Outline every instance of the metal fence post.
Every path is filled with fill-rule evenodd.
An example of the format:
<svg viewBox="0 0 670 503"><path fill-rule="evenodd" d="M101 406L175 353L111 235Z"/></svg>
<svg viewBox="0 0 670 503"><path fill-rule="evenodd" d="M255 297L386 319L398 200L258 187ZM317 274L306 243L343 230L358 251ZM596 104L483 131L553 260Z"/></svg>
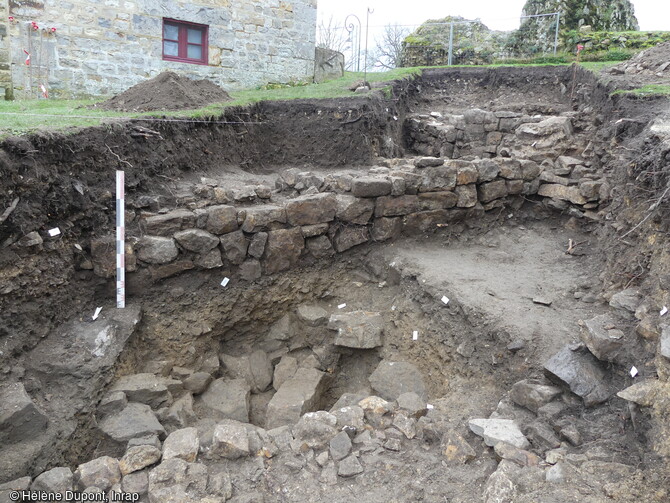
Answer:
<svg viewBox="0 0 670 503"><path fill-rule="evenodd" d="M557 16L556 23L555 35L554 50L554 55L558 54L557 53L558 41L559 33L560 13L561 12L557 12L556 15Z"/></svg>
<svg viewBox="0 0 670 503"><path fill-rule="evenodd" d="M448 55L448 66L452 66L453 62L453 35L454 23L452 22L451 21L450 26L449 42Z"/></svg>

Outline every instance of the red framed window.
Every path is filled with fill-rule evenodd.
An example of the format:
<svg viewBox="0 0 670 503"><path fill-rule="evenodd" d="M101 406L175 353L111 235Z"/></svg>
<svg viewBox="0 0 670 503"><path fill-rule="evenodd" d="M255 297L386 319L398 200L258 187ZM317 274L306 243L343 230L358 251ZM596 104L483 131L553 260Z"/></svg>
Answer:
<svg viewBox="0 0 670 503"><path fill-rule="evenodd" d="M163 59L166 60L208 65L208 26L199 24L163 18Z"/></svg>

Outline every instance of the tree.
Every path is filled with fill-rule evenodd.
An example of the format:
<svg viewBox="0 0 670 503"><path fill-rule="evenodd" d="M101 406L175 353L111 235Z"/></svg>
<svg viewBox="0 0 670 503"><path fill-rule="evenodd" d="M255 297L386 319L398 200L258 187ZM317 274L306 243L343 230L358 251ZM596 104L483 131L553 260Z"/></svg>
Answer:
<svg viewBox="0 0 670 503"><path fill-rule="evenodd" d="M347 47L347 42L345 34L344 26L341 26L334 22L332 15L326 23L323 19L317 27L317 47L325 48L340 52L344 52Z"/></svg>
<svg viewBox="0 0 670 503"><path fill-rule="evenodd" d="M402 45L403 41L409 34L409 30L398 23L385 25L381 38L375 38L375 48L373 49L374 61L374 67L382 69L393 69L398 67L400 63L402 52Z"/></svg>

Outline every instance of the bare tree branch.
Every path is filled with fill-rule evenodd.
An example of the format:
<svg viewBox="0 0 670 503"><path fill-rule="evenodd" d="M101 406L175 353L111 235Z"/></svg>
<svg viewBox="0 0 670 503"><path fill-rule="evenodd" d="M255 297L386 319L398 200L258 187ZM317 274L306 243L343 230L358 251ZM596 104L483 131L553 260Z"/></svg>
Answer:
<svg viewBox="0 0 670 503"><path fill-rule="evenodd" d="M380 39L375 39L376 45L374 51L374 67L384 69L392 69L397 67L400 63L402 50L402 42L409 34L409 30L396 23L386 25L383 33Z"/></svg>

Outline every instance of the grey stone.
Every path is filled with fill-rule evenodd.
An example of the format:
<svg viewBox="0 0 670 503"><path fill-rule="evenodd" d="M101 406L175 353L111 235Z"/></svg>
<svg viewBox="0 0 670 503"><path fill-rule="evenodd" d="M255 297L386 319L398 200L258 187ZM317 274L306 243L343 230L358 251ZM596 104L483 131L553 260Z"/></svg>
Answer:
<svg viewBox="0 0 670 503"><path fill-rule="evenodd" d="M338 475L342 477L349 477L357 475L364 472L364 470L358 459L355 455L350 455L339 462L338 467Z"/></svg>
<svg viewBox="0 0 670 503"><path fill-rule="evenodd" d="M616 309L629 312L634 313L638 307L641 301L641 295L639 291L633 288L628 288L613 295L610 300L609 305Z"/></svg>
<svg viewBox="0 0 670 503"><path fill-rule="evenodd" d="M154 447L160 451L161 449L161 442L156 434L149 434L147 435L133 438L128 441L127 448L138 446L144 446L146 445Z"/></svg>
<svg viewBox="0 0 670 503"><path fill-rule="evenodd" d="M335 254L335 251L330 241L327 236L323 235L316 237L307 239L306 244L307 250L316 258L320 258L329 257Z"/></svg>
<svg viewBox="0 0 670 503"><path fill-rule="evenodd" d="M429 192L450 191L454 189L456 185L457 167L432 167L426 168L421 172L422 176L419 188L419 192Z"/></svg>
<svg viewBox="0 0 670 503"><path fill-rule="evenodd" d="M381 217L402 216L419 211L419 199L417 195L405 195L401 196L387 196L377 198L375 206L375 217Z"/></svg>
<svg viewBox="0 0 670 503"><path fill-rule="evenodd" d="M508 419L473 419L468 421L468 425L471 431L477 435L483 437L486 444L492 447L501 442L505 442L516 447L523 449L529 448L530 444L519 428L515 421Z"/></svg>
<svg viewBox="0 0 670 503"><path fill-rule="evenodd" d="M121 483L121 488L123 492L130 493L136 493L141 496L144 495L148 492L149 482L148 470L142 470L140 471L131 473L124 476Z"/></svg>
<svg viewBox="0 0 670 503"><path fill-rule="evenodd" d="M198 253L205 253L216 247L219 243L219 238L212 234L202 229L188 229L175 233L174 237L177 242L186 250Z"/></svg>
<svg viewBox="0 0 670 503"><path fill-rule="evenodd" d="M137 255L139 259L150 264L163 264L168 263L176 259L179 254L178 248L172 238L151 236L143 236L139 242Z"/></svg>
<svg viewBox="0 0 670 503"><path fill-rule="evenodd" d="M12 444L38 436L47 428L48 421L47 417L34 403L26 391L23 383L15 383L0 388L0 444Z"/></svg>
<svg viewBox="0 0 670 503"><path fill-rule="evenodd" d="M298 360L292 356L284 355L274 369L273 378L273 388L278 391L283 383L294 376L298 368Z"/></svg>
<svg viewBox="0 0 670 503"><path fill-rule="evenodd" d="M195 226L196 222L196 217L194 213L188 210L180 209L163 214L147 217L144 221L144 227L147 234L157 236L171 236L175 233L185 228L191 228Z"/></svg>
<svg viewBox="0 0 670 503"><path fill-rule="evenodd" d="M376 197L388 195L392 192L392 184L390 180L384 178L366 177L353 178L351 191L354 196L359 197Z"/></svg>
<svg viewBox="0 0 670 503"><path fill-rule="evenodd" d="M351 452L352 446L351 440L349 436L343 431L341 431L331 439L329 443L329 449L330 455L334 461L339 461L346 457Z"/></svg>
<svg viewBox="0 0 670 503"><path fill-rule="evenodd" d="M320 236L324 234L328 231L329 227L329 223L323 223L321 224L316 224L304 226L301 226L301 231L304 238L308 238L313 237Z"/></svg>
<svg viewBox="0 0 670 503"><path fill-rule="evenodd" d="M422 376L417 367L410 363L404 362L394 362L387 360L382 360L369 379L373 389L383 398L390 400L395 400L402 394L408 392L414 392L423 399L426 399L426 391Z"/></svg>
<svg viewBox="0 0 670 503"><path fill-rule="evenodd" d="M205 209L207 217L205 228L207 231L213 234L219 235L235 231L238 229L237 215L237 210L235 207L226 205L216 205L208 207Z"/></svg>
<svg viewBox="0 0 670 503"><path fill-rule="evenodd" d="M471 184L469 185L460 185L455 188L455 193L457 197L456 206L459 208L469 208L473 207L477 204L478 198L477 190L475 184Z"/></svg>
<svg viewBox="0 0 670 503"><path fill-rule="evenodd" d="M221 497L224 501L231 498L233 494L233 488L231 478L229 473L227 470L223 469L219 471L213 471L210 467L210 471L208 479L207 490L208 494L213 494Z"/></svg>
<svg viewBox="0 0 670 503"><path fill-rule="evenodd" d="M437 167L442 166L445 162L443 158L429 157L420 157L422 158L417 158L414 162L415 167L420 168L433 167Z"/></svg>
<svg viewBox="0 0 670 503"><path fill-rule="evenodd" d="M604 380L604 372L594 357L590 353L581 351L573 351L566 345L543 365L548 376L568 385L573 393L583 398L585 406L592 406L607 400L611 394Z"/></svg>
<svg viewBox="0 0 670 503"><path fill-rule="evenodd" d="M567 201L577 205L583 205L587 203L587 201L581 194L578 187L569 187L558 184L544 184L539 186L538 195L563 201Z"/></svg>
<svg viewBox="0 0 670 503"><path fill-rule="evenodd" d="M324 325L328 319L328 312L319 306L303 304L298 307L296 311L298 319L299 319L309 326L314 327Z"/></svg>
<svg viewBox="0 0 670 503"><path fill-rule="evenodd" d="M289 269L296 264L305 246L305 242L300 228L296 227L297 228L277 230L268 232L268 238L263 259L264 268L266 273L271 274Z"/></svg>
<svg viewBox="0 0 670 503"><path fill-rule="evenodd" d="M452 430L447 430L442 436L440 442L440 450L445 459L447 465L463 465L475 459L476 455L475 451L465 439L459 434Z"/></svg>
<svg viewBox="0 0 670 503"><path fill-rule="evenodd" d="M98 423L100 430L117 442L126 442L132 438L155 434L160 437L164 437L166 432L148 405L137 403L129 403L123 410L115 414L108 415Z"/></svg>
<svg viewBox="0 0 670 503"><path fill-rule="evenodd" d="M73 474L69 467L57 467L42 473L34 480L30 487L30 491L42 491L50 493L58 493L62 494L73 489Z"/></svg>
<svg viewBox="0 0 670 503"><path fill-rule="evenodd" d="M357 226L340 227L336 232L333 239L333 245L335 250L339 253L343 252L353 247L366 242L369 240L369 229L365 226Z"/></svg>
<svg viewBox="0 0 670 503"><path fill-rule="evenodd" d="M423 416L427 413L427 403L419 395L413 392L406 392L398 396L397 400L398 408L406 412L411 417L417 419Z"/></svg>
<svg viewBox="0 0 670 503"><path fill-rule="evenodd" d="M179 458L174 458L164 461L149 472L149 503L196 503L205 501L203 497L206 491L208 475L206 466L199 463L189 463ZM185 492L188 487L188 494Z"/></svg>
<svg viewBox="0 0 670 503"><path fill-rule="evenodd" d="M310 225L328 222L332 221L335 217L337 206L337 200L335 195L330 193L321 193L317 194L301 196L295 199L289 200L286 205L287 222L294 226Z"/></svg>
<svg viewBox="0 0 670 503"><path fill-rule="evenodd" d="M606 313L584 321L580 331L581 338L593 355L600 360L613 361L619 355L624 343L624 332L615 328L616 324L615 319Z"/></svg>
<svg viewBox="0 0 670 503"><path fill-rule="evenodd" d="M74 474L75 487L79 490L83 490L90 487L96 487L105 491L110 489L113 485L121 482L121 472L119 466L119 462L115 459L108 456L104 456L78 466Z"/></svg>
<svg viewBox="0 0 670 503"><path fill-rule="evenodd" d="M194 260L194 264L198 267L205 269L212 269L222 267L223 263L221 253L217 247L207 252L199 254Z"/></svg>
<svg viewBox="0 0 670 503"><path fill-rule="evenodd" d="M247 259L240 265L238 271L241 279L248 282L252 282L258 279L262 276L262 267L260 261L255 259Z"/></svg>
<svg viewBox="0 0 670 503"><path fill-rule="evenodd" d="M390 425L389 415L388 414L391 410L392 407L390 403L382 398L377 396L372 396L362 399L358 404L363 410L366 421L375 427L380 428Z"/></svg>
<svg viewBox="0 0 670 503"><path fill-rule="evenodd" d="M527 380L523 380L514 384L510 392L510 398L513 402L534 412L537 413L538 409L548 403L561 393L561 389L553 386L544 385Z"/></svg>
<svg viewBox="0 0 670 503"><path fill-rule="evenodd" d="M540 421L536 421L529 425L526 431L528 437L535 448L544 451L558 448L561 444L558 438L551 427L545 423Z"/></svg>
<svg viewBox="0 0 670 503"><path fill-rule="evenodd" d="M317 408L319 404L327 383L324 373L312 368L299 368L294 376L284 382L268 404L266 416L266 428L271 429L297 422L302 414Z"/></svg>
<svg viewBox="0 0 670 503"><path fill-rule="evenodd" d="M400 439L396 438L389 438L384 442L383 447L388 450L398 452L401 450L401 446L402 446Z"/></svg>
<svg viewBox="0 0 670 503"><path fill-rule="evenodd" d="M152 445L130 446L124 455L119 461L119 468L123 476L143 469L156 463L161 460L161 450Z"/></svg>
<svg viewBox="0 0 670 503"><path fill-rule="evenodd" d="M372 241L381 242L398 237L402 231L402 218L375 218L370 232Z"/></svg>
<svg viewBox="0 0 670 503"><path fill-rule="evenodd" d="M392 425L403 434L406 438L411 439L415 437L417 432L416 427L416 421L402 412L397 412L394 417Z"/></svg>
<svg viewBox="0 0 670 503"><path fill-rule="evenodd" d="M242 264L245 260L247 253L249 242L242 231L238 230L233 232L228 233L220 237L220 242L227 260L236 265Z"/></svg>
<svg viewBox="0 0 670 503"><path fill-rule="evenodd" d="M351 405L353 406L335 407L330 412L337 418L337 428L341 430L352 431L359 433L365 430L365 418L363 409L357 405Z"/></svg>
<svg viewBox="0 0 670 503"><path fill-rule="evenodd" d="M323 186L324 182L324 177L318 174L311 172L308 171L304 172L298 172L295 176L295 189L302 191L311 188L318 190Z"/></svg>
<svg viewBox="0 0 670 503"><path fill-rule="evenodd" d="M243 422L249 422L250 387L246 379L240 379L226 380L222 378L213 381L207 390L199 397L198 402L207 410L208 414L216 419L231 419Z"/></svg>
<svg viewBox="0 0 670 503"><path fill-rule="evenodd" d="M277 228L278 224L285 224L287 221L285 208L272 205L264 205L256 207L248 208L244 209L245 217L241 228L245 232L255 232L272 230Z"/></svg>
<svg viewBox="0 0 670 503"><path fill-rule="evenodd" d="M129 401L147 404L154 408L159 407L171 400L171 395L169 392L166 379L147 373L142 373L120 377L109 391L114 392L124 392Z"/></svg>
<svg viewBox="0 0 670 503"><path fill-rule="evenodd" d="M327 446L332 438L338 433L336 427L337 419L330 413L323 411L305 413L292 428L292 433L295 439L302 444L306 444L310 448L321 448Z"/></svg>
<svg viewBox="0 0 670 503"><path fill-rule="evenodd" d="M264 232L259 232L254 234L248 248L248 254L252 257L259 259L262 257L267 241L268 235Z"/></svg>
<svg viewBox="0 0 670 503"><path fill-rule="evenodd" d="M193 398L191 393L186 393L172 404L161 418L161 422L168 428L183 428L194 422L196 418L193 408Z"/></svg>
<svg viewBox="0 0 670 503"><path fill-rule="evenodd" d="M242 423L234 420L225 420L217 424L214 430L212 442L209 453L212 456L228 459L236 459L250 455L249 443L246 426Z"/></svg>
<svg viewBox="0 0 670 503"><path fill-rule="evenodd" d="M664 387L657 379L648 379L634 384L617 393L617 396L624 399L635 403L641 406L653 406L654 403L663 391Z"/></svg>
<svg viewBox="0 0 670 503"><path fill-rule="evenodd" d="M363 225L368 223L373 213L375 205L375 201L370 199L363 198L359 198L349 195L345 195L337 194L337 203L336 216L340 221Z"/></svg>
<svg viewBox="0 0 670 503"><path fill-rule="evenodd" d="M331 315L327 325L330 330L336 330L337 334L334 340L335 345L359 349L369 349L381 346L383 333L384 321L380 313L374 312L356 311L345 313Z"/></svg>
<svg viewBox="0 0 670 503"><path fill-rule="evenodd" d="M17 245L21 247L28 247L35 246L39 245L43 243L43 239L37 231L33 231L23 236L23 237L18 240Z"/></svg>
<svg viewBox="0 0 670 503"><path fill-rule="evenodd" d="M165 440L163 444L163 460L175 458L180 458L190 463L195 462L199 451L200 445L198 430L191 427L178 430L171 433Z"/></svg>
<svg viewBox="0 0 670 503"><path fill-rule="evenodd" d="M559 462L554 465L550 467L546 470L546 481L552 483L561 483L565 481L565 476L562 462Z"/></svg>
<svg viewBox="0 0 670 503"><path fill-rule="evenodd" d="M252 392L257 393L263 392L269 388L272 383L273 375L273 369L272 364L267 354L261 350L257 350L249 354L237 357L224 354L220 354L220 359L229 375L234 378L246 380Z"/></svg>
<svg viewBox="0 0 670 503"><path fill-rule="evenodd" d="M557 116L548 118L537 123L528 123L520 125L516 130L515 133L520 140L533 142L536 149L543 149L552 148L564 141L571 139L573 132L570 118Z"/></svg>
<svg viewBox="0 0 670 503"><path fill-rule="evenodd" d="M483 203L487 203L506 196L508 195L508 191L507 186L505 180L497 180L490 182L481 184L479 187L478 194L479 200Z"/></svg>
<svg viewBox="0 0 670 503"><path fill-rule="evenodd" d="M196 395L200 394L205 391L212 380L212 376L207 372L196 372L183 380L184 388L189 391Z"/></svg>
<svg viewBox="0 0 670 503"><path fill-rule="evenodd" d="M328 462L329 460L329 452L327 451L323 451L315 457L315 460L320 467L324 467Z"/></svg>
<svg viewBox="0 0 670 503"><path fill-rule="evenodd" d="M495 161L488 159L482 159L474 163L476 168L478 172L478 182L481 183L493 181L497 177L500 172L500 167Z"/></svg>

